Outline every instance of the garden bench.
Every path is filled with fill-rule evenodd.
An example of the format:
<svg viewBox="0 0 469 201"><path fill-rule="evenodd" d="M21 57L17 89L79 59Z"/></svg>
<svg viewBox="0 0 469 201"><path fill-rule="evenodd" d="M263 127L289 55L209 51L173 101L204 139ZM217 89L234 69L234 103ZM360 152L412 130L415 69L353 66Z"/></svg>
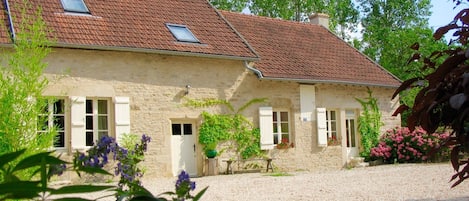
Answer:
<svg viewBox="0 0 469 201"><path fill-rule="evenodd" d="M241 162L258 161L266 161L267 165L266 167L266 171L267 173L270 169L272 173L273 171L273 166L272 164L273 158L256 158L252 159L239 159L241 160L234 159L222 160L222 161L227 163L227 168L225 174L233 174L233 170L232 166L233 162Z"/></svg>

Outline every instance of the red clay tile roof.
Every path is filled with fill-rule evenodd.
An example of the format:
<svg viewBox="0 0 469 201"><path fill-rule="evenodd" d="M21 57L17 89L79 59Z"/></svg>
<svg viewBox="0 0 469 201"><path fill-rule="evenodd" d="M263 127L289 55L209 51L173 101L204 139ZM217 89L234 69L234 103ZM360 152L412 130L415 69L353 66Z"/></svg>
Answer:
<svg viewBox="0 0 469 201"><path fill-rule="evenodd" d="M0 10L1 8L3 12L0 15L0 44L9 44L11 43L11 39L9 30L8 26L9 24L7 16L3 14L4 12L5 14L3 3L0 3Z"/></svg>
<svg viewBox="0 0 469 201"><path fill-rule="evenodd" d="M186 53L204 56L226 56L239 59L256 60L258 56L226 22L212 6L205 0L147 0L143 1L127 0L108 0L104 1L94 0L84 0L91 14L85 15L65 13L60 0L29 0L34 5L38 5L42 7L43 18L55 34L58 46L65 46L89 48L126 48L142 51L157 51L177 54ZM201 44L177 42L166 26L167 23L186 25L199 40ZM9 0L13 16L19 15L19 6L23 0ZM15 20L14 24L19 23Z"/></svg>
<svg viewBox="0 0 469 201"><path fill-rule="evenodd" d="M299 82L320 82L345 83L376 86L397 87L400 85L400 81L390 73L339 38L325 28L321 26L308 23L302 23L269 18L224 11L220 11L234 27L248 42L260 56L260 61L254 62L254 67L263 73L264 79L279 79L296 80Z"/></svg>

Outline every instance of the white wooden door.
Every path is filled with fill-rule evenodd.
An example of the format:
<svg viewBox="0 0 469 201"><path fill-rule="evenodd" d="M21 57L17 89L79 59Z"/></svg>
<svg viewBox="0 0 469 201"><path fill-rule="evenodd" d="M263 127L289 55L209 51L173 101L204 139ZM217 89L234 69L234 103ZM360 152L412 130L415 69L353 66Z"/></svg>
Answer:
<svg viewBox="0 0 469 201"><path fill-rule="evenodd" d="M193 176L197 176L196 154L195 149L195 143L194 128L193 124L189 123L173 123L172 126L171 146L172 156L172 171L174 176L177 176L182 170L186 171L189 175Z"/></svg>
<svg viewBox="0 0 469 201"><path fill-rule="evenodd" d="M345 120L346 132L346 138L347 154L348 158L355 157L359 156L358 142L357 133L357 120L356 115L354 110L346 110Z"/></svg>

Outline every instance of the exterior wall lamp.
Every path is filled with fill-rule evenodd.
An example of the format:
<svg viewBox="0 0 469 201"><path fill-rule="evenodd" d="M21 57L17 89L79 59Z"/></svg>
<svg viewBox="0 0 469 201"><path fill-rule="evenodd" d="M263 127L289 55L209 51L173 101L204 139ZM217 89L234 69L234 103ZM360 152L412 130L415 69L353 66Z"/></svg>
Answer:
<svg viewBox="0 0 469 201"><path fill-rule="evenodd" d="M188 95L191 87L190 84L187 84L186 87L185 95Z"/></svg>

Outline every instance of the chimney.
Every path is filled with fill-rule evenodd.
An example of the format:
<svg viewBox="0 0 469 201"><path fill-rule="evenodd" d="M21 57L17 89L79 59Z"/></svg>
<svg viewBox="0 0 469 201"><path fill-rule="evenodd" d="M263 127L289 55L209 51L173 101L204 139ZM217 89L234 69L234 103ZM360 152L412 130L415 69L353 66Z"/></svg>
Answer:
<svg viewBox="0 0 469 201"><path fill-rule="evenodd" d="M320 25L328 29L329 29L329 16L327 14L321 13L314 13L309 17L310 21L310 23Z"/></svg>

